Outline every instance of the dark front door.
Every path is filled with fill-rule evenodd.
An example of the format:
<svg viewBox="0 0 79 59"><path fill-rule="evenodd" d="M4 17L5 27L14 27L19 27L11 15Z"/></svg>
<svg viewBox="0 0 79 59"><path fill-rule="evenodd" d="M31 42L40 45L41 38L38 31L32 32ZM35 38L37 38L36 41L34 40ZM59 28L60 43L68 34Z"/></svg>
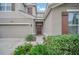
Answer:
<svg viewBox="0 0 79 59"><path fill-rule="evenodd" d="M62 15L62 34L68 34L68 13L67 12L63 12Z"/></svg>
<svg viewBox="0 0 79 59"><path fill-rule="evenodd" d="M36 22L36 33L37 35L41 35L42 34L43 22Z"/></svg>

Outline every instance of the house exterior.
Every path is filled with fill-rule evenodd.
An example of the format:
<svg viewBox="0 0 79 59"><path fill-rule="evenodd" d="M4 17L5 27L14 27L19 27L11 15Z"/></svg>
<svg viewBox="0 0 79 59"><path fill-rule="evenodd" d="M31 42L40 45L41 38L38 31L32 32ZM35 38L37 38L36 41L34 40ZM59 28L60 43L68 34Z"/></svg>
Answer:
<svg viewBox="0 0 79 59"><path fill-rule="evenodd" d="M21 38L22 37L23 38L29 34L35 34L35 23L34 19L36 18L36 5L32 3L30 4L28 4L24 3L26 4L22 3L0 3L0 38Z"/></svg>
<svg viewBox="0 0 79 59"><path fill-rule="evenodd" d="M48 6L45 12L44 21L45 19L44 23L43 28L43 34L47 36L50 35L56 35L69 34L78 34L79 32L79 3L54 3L52 4L48 4Z"/></svg>
<svg viewBox="0 0 79 59"><path fill-rule="evenodd" d="M43 27L44 23L43 25L44 21L44 12L37 12L35 20L35 30L36 28L35 32L36 30L36 35L43 35Z"/></svg>
<svg viewBox="0 0 79 59"><path fill-rule="evenodd" d="M79 23L79 3L54 3L48 4L47 9L46 8L45 13L43 12L37 12L36 5L35 3L0 3L0 38L21 38L21 37L23 38L27 36L29 34L44 35L48 36L49 35L55 35L70 34L68 33L74 34L78 34L79 32L79 25L78 27Z"/></svg>

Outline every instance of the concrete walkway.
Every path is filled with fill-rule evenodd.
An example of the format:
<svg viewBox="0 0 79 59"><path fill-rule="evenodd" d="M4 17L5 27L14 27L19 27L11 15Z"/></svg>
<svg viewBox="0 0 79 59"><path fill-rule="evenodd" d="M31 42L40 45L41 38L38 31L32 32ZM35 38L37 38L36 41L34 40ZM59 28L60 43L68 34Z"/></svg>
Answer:
<svg viewBox="0 0 79 59"><path fill-rule="evenodd" d="M0 38L0 55L11 55L17 46L25 43L25 39L23 38ZM32 42L32 44L39 44L43 43L43 36L36 36L36 42Z"/></svg>
<svg viewBox="0 0 79 59"><path fill-rule="evenodd" d="M43 42L43 36L41 35L37 36L36 37L36 41L38 44L42 44Z"/></svg>

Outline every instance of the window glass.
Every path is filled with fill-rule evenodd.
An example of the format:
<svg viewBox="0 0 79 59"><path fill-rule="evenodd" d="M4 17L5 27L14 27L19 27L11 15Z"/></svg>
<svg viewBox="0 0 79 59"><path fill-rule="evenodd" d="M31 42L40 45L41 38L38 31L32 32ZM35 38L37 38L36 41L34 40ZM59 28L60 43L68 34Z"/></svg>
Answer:
<svg viewBox="0 0 79 59"><path fill-rule="evenodd" d="M12 5L9 3L0 3L0 11L11 11L12 9Z"/></svg>
<svg viewBox="0 0 79 59"><path fill-rule="evenodd" d="M68 23L69 29L69 33L74 34L78 34L79 32L79 25L78 27L79 23L79 13L72 12L74 13L68 13Z"/></svg>
<svg viewBox="0 0 79 59"><path fill-rule="evenodd" d="M70 25L71 23L72 25L75 24L75 25L78 24L79 24L79 13L70 13L68 14L69 20L68 20Z"/></svg>

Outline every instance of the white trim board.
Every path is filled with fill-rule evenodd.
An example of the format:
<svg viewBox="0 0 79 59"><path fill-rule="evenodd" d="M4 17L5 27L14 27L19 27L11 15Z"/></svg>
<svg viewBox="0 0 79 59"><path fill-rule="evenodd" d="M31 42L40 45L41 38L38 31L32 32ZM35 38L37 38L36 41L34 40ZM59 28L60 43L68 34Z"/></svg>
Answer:
<svg viewBox="0 0 79 59"><path fill-rule="evenodd" d="M24 26L29 25L29 26L33 24L30 23L0 23L0 26Z"/></svg>
<svg viewBox="0 0 79 59"><path fill-rule="evenodd" d="M73 11L78 11L79 13L79 9L67 9L68 12Z"/></svg>

